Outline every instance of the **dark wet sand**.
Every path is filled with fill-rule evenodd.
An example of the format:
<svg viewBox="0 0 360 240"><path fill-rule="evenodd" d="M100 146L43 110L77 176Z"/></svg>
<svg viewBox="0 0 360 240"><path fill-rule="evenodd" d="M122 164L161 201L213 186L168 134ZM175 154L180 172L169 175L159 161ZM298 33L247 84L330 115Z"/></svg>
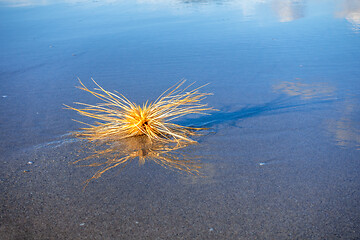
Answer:
<svg viewBox="0 0 360 240"><path fill-rule="evenodd" d="M243 238L288 239L354 239L358 238L357 225L359 218L359 163L355 161L359 154L357 150L335 148L318 139L318 129L313 127L317 120L312 117L313 113L296 112L257 117L242 121L241 127L220 126L215 135L204 137L199 145L188 154L203 154L203 172L207 177L194 177L167 170L151 162L146 162L144 166L139 167L136 160L119 174L114 171L93 182L83 192L81 183L95 172L93 168L77 168L66 163L76 158L73 153L82 145L78 143L66 143L58 147L44 148L10 157L1 185L3 190L2 201L2 218L1 233L4 239L145 239L172 239L176 238L221 239ZM294 121L298 116L304 119L301 123ZM35 162L31 165L26 164L28 160Z"/></svg>
<svg viewBox="0 0 360 240"><path fill-rule="evenodd" d="M334 12L356 11L356 7L337 6L334 11L321 5L295 1L290 16L280 12L246 15L245 10L231 1L220 5L208 2L203 4L125 4L71 3L54 5L19 7L0 6L0 13L7 24L1 24L0 95L1 122L0 213L0 239L358 239L360 220L359 83L359 36L345 16L334 18ZM83 192L83 183L99 169L87 167L78 167L68 164L86 155L88 148L86 144L75 140L67 133L80 127L72 118L80 119L74 112L62 109L62 105L77 101L95 103L96 100L74 88L77 84L75 76L90 84L91 76L109 90L117 89L136 102L152 99L183 77L200 84L212 82L205 90L215 94L205 101L221 111L190 121L211 127L211 133L197 139L200 144L183 149L188 158L201 156L203 178L168 170L149 160L141 167L136 159L121 172L117 169L107 172L99 179L90 183ZM278 9L275 1L264 3L271 9ZM255 4L255 9L264 10Z"/></svg>

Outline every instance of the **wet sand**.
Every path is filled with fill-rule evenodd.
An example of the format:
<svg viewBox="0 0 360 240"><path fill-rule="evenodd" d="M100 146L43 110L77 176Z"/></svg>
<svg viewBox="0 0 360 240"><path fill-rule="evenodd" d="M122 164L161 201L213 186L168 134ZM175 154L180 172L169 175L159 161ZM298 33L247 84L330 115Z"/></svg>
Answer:
<svg viewBox="0 0 360 240"><path fill-rule="evenodd" d="M27 6L10 6L4 0L0 6L1 25L0 82L1 163L0 172L0 239L355 239L360 238L360 172L359 86L360 43L356 20L351 18L360 7L357 1L310 3L299 1L253 3L232 1L226 2L197 2L142 3L71 1L46 4L35 2ZM154 98L183 77L199 85L212 82L205 90L215 94L205 101L220 110L209 116L178 120L185 124L196 124L209 127L210 131L198 138L199 144L182 149L179 153L201 161L201 177L164 168L150 159L140 166L136 157L124 170L112 169L83 189L83 182L92 177L99 168L75 166L70 163L89 155L89 145L67 134L82 126L70 119L87 120L61 107L78 101L96 104L95 98L73 87L77 85L76 75L89 85L91 76L107 89L120 91L133 101L140 102Z"/></svg>

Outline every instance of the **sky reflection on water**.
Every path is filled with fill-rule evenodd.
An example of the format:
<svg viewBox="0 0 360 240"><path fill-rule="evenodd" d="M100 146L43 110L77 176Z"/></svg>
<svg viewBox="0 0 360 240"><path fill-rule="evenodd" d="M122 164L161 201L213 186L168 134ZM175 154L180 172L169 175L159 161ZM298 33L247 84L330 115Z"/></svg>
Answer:
<svg viewBox="0 0 360 240"><path fill-rule="evenodd" d="M346 148L353 148L360 151L360 117L359 102L356 98L351 98L344 101L344 103L340 106L338 111L341 112L341 116L337 118L328 119L324 122L328 125L329 132L334 136L335 141L337 145Z"/></svg>
<svg viewBox="0 0 360 240"><path fill-rule="evenodd" d="M302 99L307 99L320 98L324 100L327 99L334 99L336 90L334 87L329 86L329 84L325 83L314 83L306 84L308 83L303 83L300 81L284 81L274 86L273 89L278 92L282 92L290 96L298 96Z"/></svg>
<svg viewBox="0 0 360 240"><path fill-rule="evenodd" d="M353 31L359 33L360 29L360 1L358 0L345 0L341 2L342 8L342 10L338 11L336 14L336 16L345 18L348 22L352 24L352 27Z"/></svg>
<svg viewBox="0 0 360 240"><path fill-rule="evenodd" d="M280 22L289 22L306 17L307 12L313 10L311 9L307 9L310 4L310 8L316 4L303 0L230 0L222 1L218 0L214 1L208 0L201 1L181 0L171 0L167 1L163 0L138 0L131 3L134 5L154 6L164 8L170 8L176 12L182 12L194 8L201 7L205 8L213 5L217 6L220 5L229 6L238 10L245 19L254 19L258 18L262 15L273 15L273 18ZM83 5L89 7L93 6L110 5L115 6L127 3L123 0L106 0L102 1L88 0L57 0L53 1L45 0L0 0L0 5L12 7L22 7L41 6L57 4L68 4L74 6L79 6ZM329 8L328 11L334 11L333 14L336 17L340 17L346 19L352 26L353 32L359 32L360 24L360 0L343 0L339 1L328 1L336 7L334 8Z"/></svg>
<svg viewBox="0 0 360 240"><path fill-rule="evenodd" d="M166 81L176 81L184 77L205 82L211 81L224 105L238 103L258 106L277 98L268 96L269 92L283 93L305 99L336 96L337 97L356 92L359 85L350 80L339 81L343 77L352 72L356 76L357 56L359 51L357 32L359 21L360 1L327 1L326 3L297 0L293 1L264 0L254 1L138 1L129 3L125 1L112 0L106 1L12 1L0 0L1 6L18 6L2 17L10 22L1 26L4 33L0 38L3 48L0 64L3 76L19 76L49 67L61 76L62 68L80 76L94 76L98 71L100 81L116 77L129 80L130 84L135 83L137 79L144 79L145 90L152 80L166 76ZM46 91L45 86L55 82L44 79L37 81L45 84L29 85L30 81L2 81L2 95L7 96L6 101L10 101L13 89L28 89L33 92ZM15 13L23 10L27 18L32 17L26 13L32 10L40 12L39 17L32 23L15 19L10 15ZM39 5L48 6L49 16L34 7ZM228 87L233 93L227 95L221 92L223 87ZM235 92L239 88L250 88L239 95ZM65 13L64 19L60 21L60 17L50 17ZM141 103L143 94L134 94ZM12 124L6 114L3 121ZM113 85L122 81L111 80ZM167 85L163 79L158 83ZM113 88L125 87L119 84ZM76 70L70 68L72 63ZM291 81L298 78L302 81ZM60 4L52 8L55 3Z"/></svg>

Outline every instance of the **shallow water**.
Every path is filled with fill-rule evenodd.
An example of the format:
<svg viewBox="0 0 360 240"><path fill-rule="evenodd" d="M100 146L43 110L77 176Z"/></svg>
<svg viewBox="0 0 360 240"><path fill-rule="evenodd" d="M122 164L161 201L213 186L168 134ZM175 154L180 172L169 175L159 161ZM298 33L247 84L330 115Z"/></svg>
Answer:
<svg viewBox="0 0 360 240"><path fill-rule="evenodd" d="M0 239L212 239L359 239L360 209L360 107L360 1L279 1L275 0L253 1L116 1L70 1L14 1L0 0L0 148L1 152L0 185ZM122 170L116 168L103 174L101 178L91 181L83 192L83 183L100 169L67 164L86 156L91 147L67 134L83 126L71 119L87 120L62 106L76 102L97 103L94 97L77 89L77 77L91 87L91 76L106 89L119 91L133 101L140 103L149 99L153 100L167 88L184 78L198 86L211 82L202 91L215 93L204 101L218 110L211 115L179 120L183 124L209 127L207 134L198 138L199 144L187 147L180 154L190 160L201 160L201 177L163 167L150 159L140 166L136 157Z"/></svg>

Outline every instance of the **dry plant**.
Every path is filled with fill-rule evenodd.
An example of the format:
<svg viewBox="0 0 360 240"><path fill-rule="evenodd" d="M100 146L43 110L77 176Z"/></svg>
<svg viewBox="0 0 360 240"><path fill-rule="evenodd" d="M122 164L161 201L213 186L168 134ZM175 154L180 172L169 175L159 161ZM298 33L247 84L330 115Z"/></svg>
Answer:
<svg viewBox="0 0 360 240"><path fill-rule="evenodd" d="M100 178L102 174L109 170L120 166L123 168L137 157L140 165L144 164L146 160L151 160L160 165L166 168L177 171L184 172L194 175L200 175L199 169L201 168L200 163L183 154L181 150L189 145L196 143L190 136L199 135L199 131L206 129L179 125L171 121L190 114L207 114L206 112L214 109L200 102L205 98L212 94L199 92L200 87L190 90L189 89L193 84L184 87L185 79L179 82L164 92L152 103L147 102L140 106L130 101L123 95L117 92L113 93L104 89L92 79L97 87L92 90L88 89L79 79L80 84L79 89L86 91L90 93L103 102L95 105L75 102L83 108L76 108L65 105L68 109L76 110L81 115L99 120L93 124L82 123L88 125L74 134L77 137L88 140L91 144L93 151L89 156L73 162L79 164L91 160L98 159L97 161L87 164L82 164L79 166L97 167L101 167L91 178L86 181L85 188L90 181Z"/></svg>
<svg viewBox="0 0 360 240"><path fill-rule="evenodd" d="M156 101L150 103L146 102L141 106L130 101L123 95L117 92L110 92L104 89L92 79L97 86L94 90L90 90L79 80L81 86L79 88L90 93L103 101L95 105L76 102L75 104L83 106L83 108L76 108L65 105L68 109L76 110L81 115L96 119L101 121L90 124L83 123L89 126L81 129L82 131L76 133L76 136L90 141L103 140L117 140L137 136L146 135L149 139L166 142L188 143L195 142L190 137L203 128L188 127L173 123L172 121L181 117L191 114L207 114L206 112L214 109L200 102L211 93L202 93L198 91L202 86L192 90L188 90L193 84L183 87L185 80L179 82L159 96Z"/></svg>

